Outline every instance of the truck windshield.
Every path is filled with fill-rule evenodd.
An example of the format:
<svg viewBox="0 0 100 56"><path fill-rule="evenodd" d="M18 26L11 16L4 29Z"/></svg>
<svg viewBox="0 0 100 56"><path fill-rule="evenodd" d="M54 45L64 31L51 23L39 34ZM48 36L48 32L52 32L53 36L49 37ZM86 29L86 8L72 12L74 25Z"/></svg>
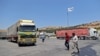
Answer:
<svg viewBox="0 0 100 56"><path fill-rule="evenodd" d="M19 31L33 31L31 32L36 31L36 27L32 25L33 26L28 25L30 26L26 25L21 26L19 27Z"/></svg>

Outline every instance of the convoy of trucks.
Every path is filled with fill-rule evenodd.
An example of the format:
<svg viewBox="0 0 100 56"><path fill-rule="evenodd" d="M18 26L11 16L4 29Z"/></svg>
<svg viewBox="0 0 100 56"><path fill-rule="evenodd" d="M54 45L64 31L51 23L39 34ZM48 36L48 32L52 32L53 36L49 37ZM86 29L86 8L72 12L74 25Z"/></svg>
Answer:
<svg viewBox="0 0 100 56"><path fill-rule="evenodd" d="M57 39L64 39L65 38L65 34L66 32L70 35L68 36L72 36L72 33L74 33L80 38L78 39L83 39L83 40L87 39L91 39L95 40L98 39L98 31L96 29L92 28L74 28L72 29L61 30L57 30L56 33Z"/></svg>
<svg viewBox="0 0 100 56"><path fill-rule="evenodd" d="M35 44L36 42L36 33L37 31L35 23L31 20L19 20L18 22L14 24L10 27L7 29L7 34L8 38L7 36L8 41L12 41L17 42L19 46L22 46L24 44Z"/></svg>

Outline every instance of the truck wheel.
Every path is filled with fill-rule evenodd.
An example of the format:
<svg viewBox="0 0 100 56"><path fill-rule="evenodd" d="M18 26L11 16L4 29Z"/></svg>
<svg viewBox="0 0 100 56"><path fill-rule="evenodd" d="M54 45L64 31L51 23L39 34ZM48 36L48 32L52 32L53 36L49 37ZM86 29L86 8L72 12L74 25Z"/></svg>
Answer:
<svg viewBox="0 0 100 56"><path fill-rule="evenodd" d="M59 37L56 38L59 39Z"/></svg>
<svg viewBox="0 0 100 56"><path fill-rule="evenodd" d="M36 46L36 43L31 44L34 46Z"/></svg>
<svg viewBox="0 0 100 56"><path fill-rule="evenodd" d="M21 47L23 45L19 43L18 42L18 46Z"/></svg>

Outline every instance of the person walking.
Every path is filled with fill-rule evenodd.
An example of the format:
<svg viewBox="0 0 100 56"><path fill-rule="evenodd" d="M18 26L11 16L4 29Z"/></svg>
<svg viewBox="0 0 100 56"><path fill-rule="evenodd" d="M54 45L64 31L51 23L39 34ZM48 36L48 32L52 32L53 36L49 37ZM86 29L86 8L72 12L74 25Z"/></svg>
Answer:
<svg viewBox="0 0 100 56"><path fill-rule="evenodd" d="M40 40L41 38L43 43L44 42L46 37L44 32L42 32L44 31L40 32Z"/></svg>
<svg viewBox="0 0 100 56"><path fill-rule="evenodd" d="M76 34L74 33L72 33L72 38L73 48L72 49L76 48L79 54L78 42L78 38Z"/></svg>
<svg viewBox="0 0 100 56"><path fill-rule="evenodd" d="M65 45L69 51L69 45L70 37L67 32L66 34L65 32Z"/></svg>

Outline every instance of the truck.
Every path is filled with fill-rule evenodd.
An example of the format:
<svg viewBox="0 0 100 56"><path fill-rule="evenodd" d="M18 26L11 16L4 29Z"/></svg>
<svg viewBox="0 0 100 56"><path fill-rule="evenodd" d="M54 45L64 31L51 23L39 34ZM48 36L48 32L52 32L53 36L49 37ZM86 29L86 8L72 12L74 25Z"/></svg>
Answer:
<svg viewBox="0 0 100 56"><path fill-rule="evenodd" d="M37 31L36 26L33 20L19 20L19 21L12 25L13 26L8 27L7 32L7 34L8 38L7 36L8 41L10 41L18 43L18 46L22 46L24 44L36 44L36 33Z"/></svg>
<svg viewBox="0 0 100 56"><path fill-rule="evenodd" d="M7 31L5 30L0 30L0 39L6 39L7 35Z"/></svg>
<svg viewBox="0 0 100 56"><path fill-rule="evenodd" d="M74 28L70 29L62 30L58 30L57 29L56 34L57 39L64 39L65 37L65 33L68 33L71 38L73 32L74 33L78 36L78 38L82 40L83 38L83 40L87 39L91 39L96 40L98 37L98 31L96 29L92 28Z"/></svg>

